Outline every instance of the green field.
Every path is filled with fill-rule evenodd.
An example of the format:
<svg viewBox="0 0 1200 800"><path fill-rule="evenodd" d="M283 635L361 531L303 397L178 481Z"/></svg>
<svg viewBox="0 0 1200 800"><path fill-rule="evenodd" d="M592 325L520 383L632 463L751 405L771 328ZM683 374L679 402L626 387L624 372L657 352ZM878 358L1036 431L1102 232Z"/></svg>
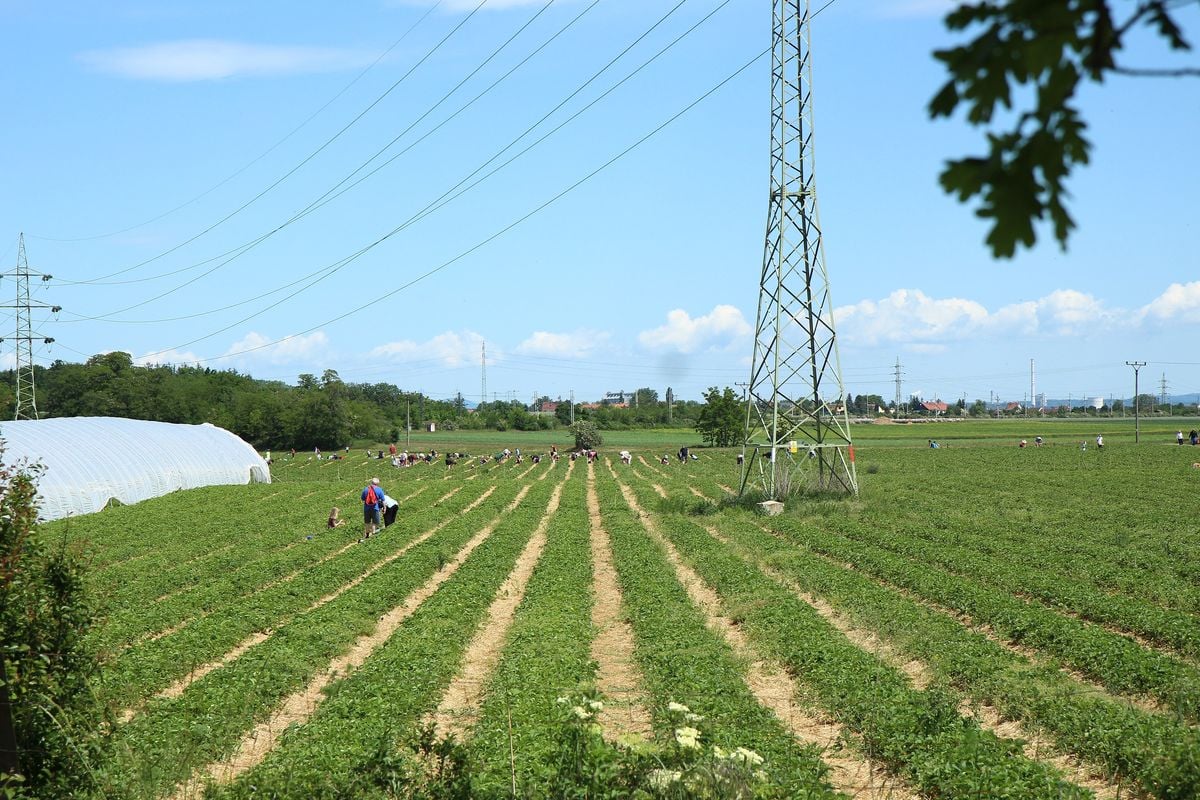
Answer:
<svg viewBox="0 0 1200 800"><path fill-rule="evenodd" d="M733 451L694 449L700 461L662 466L656 457L699 442L691 430L607 432L599 462L425 464L399 470L356 449L340 462L275 456L272 485L203 488L42 527L43 536L67 536L90 553L90 587L105 603L105 622L95 635L106 657L101 689L116 721L116 762L107 776L107 797L429 797L666 796L1043 798L1200 796L1200 563L1197 534L1200 448L1174 445L1175 421L1145 422L1134 447L1132 419L988 421L855 425L859 498L792 500L783 515L768 518L726 500L739 479ZM487 453L508 446L527 454L570 445L560 434L413 433L411 449ZM401 504L400 523L361 544L359 490L373 474ZM325 514L336 504L349 525L326 531ZM621 447L635 451L631 467L616 460ZM431 746L447 733L459 744Z"/></svg>

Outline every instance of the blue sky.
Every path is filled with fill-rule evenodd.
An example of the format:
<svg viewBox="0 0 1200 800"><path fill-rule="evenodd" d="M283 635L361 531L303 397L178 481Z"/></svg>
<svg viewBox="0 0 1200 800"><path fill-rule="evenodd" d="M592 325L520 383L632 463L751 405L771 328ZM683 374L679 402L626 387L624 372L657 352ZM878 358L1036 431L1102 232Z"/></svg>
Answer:
<svg viewBox="0 0 1200 800"><path fill-rule="evenodd" d="M116 0L105 4L0 0L0 23L7 33L2 76L0 263L11 269L22 230L31 266L55 277L35 297L65 308L56 318L39 315L37 329L56 343L38 350L39 363L125 349L143 362L202 363L284 380L331 367L351 381L388 381L435 396L480 396L480 346L486 341L488 397L577 396L648 386L686 398L747 379L766 211L770 62L760 59L633 150L604 166L743 66L770 43L770 5L759 0L558 0L492 0L478 10L466 0L327 3ZM893 364L903 364L904 390L927 397L1023 399L1035 358L1038 390L1053 397L1131 395L1130 359L1143 360L1142 386L1156 392L1163 374L1173 394L1200 394L1200 147L1200 80L1115 78L1083 92L1094 161L1069 181L1077 229L1065 254L1048 238L1010 261L993 261L984 246L985 226L936 185L943 160L983 150L982 134L960 120L931 122L924 107L945 78L930 53L955 41L943 28L944 0L837 0L813 22L817 186L847 391L893 395ZM1193 65L1139 33L1122 57L1131 66ZM1200 45L1200 8L1179 11L1191 40ZM571 98L573 92L644 33L625 55ZM680 41L609 93L603 94L681 35ZM6 341L0 367L13 363Z"/></svg>

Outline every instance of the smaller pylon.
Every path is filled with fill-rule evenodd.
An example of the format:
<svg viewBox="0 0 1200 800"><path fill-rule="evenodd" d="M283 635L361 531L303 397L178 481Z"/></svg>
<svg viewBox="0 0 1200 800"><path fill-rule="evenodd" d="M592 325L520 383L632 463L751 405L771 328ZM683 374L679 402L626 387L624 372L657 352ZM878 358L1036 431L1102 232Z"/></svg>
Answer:
<svg viewBox="0 0 1200 800"><path fill-rule="evenodd" d="M60 306L30 301L29 283L31 276L38 277L44 283L52 279L51 275L29 269L22 232L19 237L16 267L11 271L0 273L0 277L12 277L16 282L16 296L14 304L3 304L0 308L14 308L16 321L15 344L16 376L16 400L15 419L39 419L36 405L35 374L33 359L33 343L35 339L49 345L55 340L32 330L31 311L36 308L49 310L54 314L62 310Z"/></svg>

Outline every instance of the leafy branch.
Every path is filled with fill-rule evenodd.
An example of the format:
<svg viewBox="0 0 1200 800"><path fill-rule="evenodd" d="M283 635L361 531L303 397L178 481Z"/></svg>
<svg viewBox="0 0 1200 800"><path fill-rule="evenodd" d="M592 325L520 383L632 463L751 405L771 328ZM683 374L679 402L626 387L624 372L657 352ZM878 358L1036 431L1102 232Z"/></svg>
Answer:
<svg viewBox="0 0 1200 800"><path fill-rule="evenodd" d="M1064 182L1075 165L1088 163L1092 143L1084 136L1086 125L1074 100L1081 80L1102 83L1106 73L1149 75L1200 75L1200 70L1138 70L1118 66L1115 59L1129 30L1143 24L1155 30L1173 50L1191 50L1171 12L1184 4L1176 0L1141 0L1121 23L1115 22L1110 0L987 0L972 4L963 4L946 16L945 24L952 32L983 28L970 42L953 48L934 52L951 77L928 104L931 117L950 117L962 103L967 107L967 121L975 127L990 127L998 106L1012 111L1014 87L1032 86L1036 98L1032 109L1020 111L1008 131L987 131L988 153L949 161L939 177L943 189L964 202L975 196L982 201L975 214L992 222L986 241L995 256L1012 257L1018 244L1031 248L1036 240L1034 221L1049 218L1062 249L1076 224L1067 210Z"/></svg>

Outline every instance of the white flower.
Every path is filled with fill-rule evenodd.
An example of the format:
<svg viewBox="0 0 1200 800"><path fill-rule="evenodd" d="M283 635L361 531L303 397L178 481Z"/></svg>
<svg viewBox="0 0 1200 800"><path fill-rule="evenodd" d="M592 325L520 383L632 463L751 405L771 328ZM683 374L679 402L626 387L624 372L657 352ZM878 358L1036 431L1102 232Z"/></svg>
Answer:
<svg viewBox="0 0 1200 800"><path fill-rule="evenodd" d="M587 702L588 708L593 712L598 712L604 709L603 702L592 700Z"/></svg>
<svg viewBox="0 0 1200 800"><path fill-rule="evenodd" d="M690 722L698 722L703 721L704 717L701 715L688 712L690 713L685 714L685 719Z"/></svg>
<svg viewBox="0 0 1200 800"><path fill-rule="evenodd" d="M694 727L686 726L675 730L675 738L680 747L687 749L699 749L698 739L700 735L700 731Z"/></svg>
<svg viewBox="0 0 1200 800"><path fill-rule="evenodd" d="M581 720L585 720L589 719L591 715L589 711L585 710L582 706L577 705L572 707L572 713Z"/></svg>
<svg viewBox="0 0 1200 800"><path fill-rule="evenodd" d="M672 701L668 705L668 711L672 713L686 714L691 710L685 705Z"/></svg>
<svg viewBox="0 0 1200 800"><path fill-rule="evenodd" d="M737 747L730 755L731 760L740 762L747 767L756 767L764 764L764 759L754 751L743 747Z"/></svg>
<svg viewBox="0 0 1200 800"><path fill-rule="evenodd" d="M682 773L678 771L665 769L656 769L648 772L648 782L652 789L659 791L664 791L681 779Z"/></svg>
<svg viewBox="0 0 1200 800"><path fill-rule="evenodd" d="M568 696L561 696L556 699L556 703L561 705L565 705L570 702Z"/></svg>
<svg viewBox="0 0 1200 800"><path fill-rule="evenodd" d="M728 754L721 747L717 746L713 746L712 750L714 758L721 760L725 759Z"/></svg>

